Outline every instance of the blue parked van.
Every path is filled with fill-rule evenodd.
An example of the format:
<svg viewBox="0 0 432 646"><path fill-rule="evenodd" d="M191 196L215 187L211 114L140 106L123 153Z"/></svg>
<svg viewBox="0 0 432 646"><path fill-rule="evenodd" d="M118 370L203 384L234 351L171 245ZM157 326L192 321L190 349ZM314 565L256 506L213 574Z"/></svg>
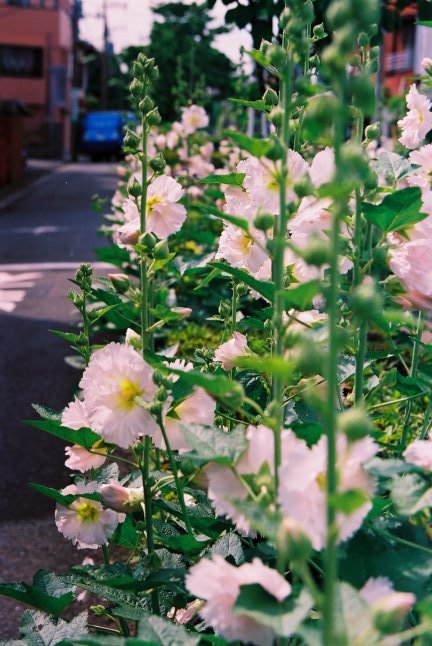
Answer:
<svg viewBox="0 0 432 646"><path fill-rule="evenodd" d="M124 132L124 126L128 123L136 121L132 112L109 111L88 113L84 118L82 135L81 140L81 148L82 152L86 153L94 160L104 157L109 157L113 155L120 159L122 152L122 148Z"/></svg>

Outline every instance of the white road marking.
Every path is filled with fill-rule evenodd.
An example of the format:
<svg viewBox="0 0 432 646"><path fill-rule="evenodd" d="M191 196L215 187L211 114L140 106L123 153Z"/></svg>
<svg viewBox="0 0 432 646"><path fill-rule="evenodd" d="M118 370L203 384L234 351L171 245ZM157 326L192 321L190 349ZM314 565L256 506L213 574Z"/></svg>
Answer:
<svg viewBox="0 0 432 646"><path fill-rule="evenodd" d="M115 266L108 263L97 261L78 260L71 262L54 262L16 263L4 264L0 263L0 271L8 271L12 272L17 271L29 272L36 271L67 270L78 269L79 265L84 264L90 264L95 269L111 269Z"/></svg>
<svg viewBox="0 0 432 646"><path fill-rule="evenodd" d="M18 304L25 298L26 292L25 288L30 289L34 286L36 280L43 275L39 272L26 272L15 275L7 272L0 272L0 311L9 313L13 312Z"/></svg>

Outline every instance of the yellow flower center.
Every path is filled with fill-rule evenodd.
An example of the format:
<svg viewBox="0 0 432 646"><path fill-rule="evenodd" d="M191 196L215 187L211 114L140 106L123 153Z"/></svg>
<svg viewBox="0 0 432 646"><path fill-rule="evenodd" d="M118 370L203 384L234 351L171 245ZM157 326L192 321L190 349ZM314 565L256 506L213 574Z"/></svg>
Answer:
<svg viewBox="0 0 432 646"><path fill-rule="evenodd" d="M100 510L90 502L84 502L77 507L76 511L80 518L84 522L88 521L95 524L99 518L100 514Z"/></svg>
<svg viewBox="0 0 432 646"><path fill-rule="evenodd" d="M249 246L252 241L252 238L246 234L243 234L239 245L242 252L246 253L248 250Z"/></svg>
<svg viewBox="0 0 432 646"><path fill-rule="evenodd" d="M321 473L317 476L316 481L321 491L325 491L326 489L326 477L325 473Z"/></svg>
<svg viewBox="0 0 432 646"><path fill-rule="evenodd" d="M148 199L146 203L148 212L150 212L155 205L161 202L161 198L157 196L155 196L153 197Z"/></svg>
<svg viewBox="0 0 432 646"><path fill-rule="evenodd" d="M135 396L141 395L141 391L138 385L128 379L124 379L119 383L120 391L118 396L119 398L119 403L121 408L128 410L132 409L135 403Z"/></svg>

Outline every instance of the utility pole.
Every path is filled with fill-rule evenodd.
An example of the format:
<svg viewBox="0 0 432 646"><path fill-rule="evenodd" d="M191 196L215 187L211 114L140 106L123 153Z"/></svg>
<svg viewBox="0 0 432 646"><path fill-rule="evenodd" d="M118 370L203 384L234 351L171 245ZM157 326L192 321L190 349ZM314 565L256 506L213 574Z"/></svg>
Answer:
<svg viewBox="0 0 432 646"><path fill-rule="evenodd" d="M108 58L109 36L107 17L107 0L103 0L103 6L102 15L104 28L103 33L103 47L101 55L100 68L100 100L102 109L106 111L107 105L107 91L108 69Z"/></svg>
<svg viewBox="0 0 432 646"><path fill-rule="evenodd" d="M73 162L76 162L78 157L79 135L79 104L80 82L80 77L78 59L79 29L79 20L82 16L82 7L81 0L73 0L71 17L72 25L72 78L71 101L71 157Z"/></svg>

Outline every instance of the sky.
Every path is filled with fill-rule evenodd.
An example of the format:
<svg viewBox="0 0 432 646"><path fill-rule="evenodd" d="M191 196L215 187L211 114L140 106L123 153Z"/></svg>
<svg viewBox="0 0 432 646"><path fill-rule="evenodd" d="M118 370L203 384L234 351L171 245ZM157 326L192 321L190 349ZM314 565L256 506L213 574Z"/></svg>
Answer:
<svg viewBox="0 0 432 646"><path fill-rule="evenodd" d="M168 0L83 0L83 8L84 18L80 20L80 35L84 40L88 40L98 48L102 46L103 33L102 8L105 1L108 7L108 24L112 41L116 52L121 51L125 46L146 44L150 33L152 18L151 7L163 4ZM239 51L241 46L251 48L251 39L248 33L244 30L233 29L231 33L218 36L215 42L215 46L235 62L239 62L240 56ZM222 25L226 7L222 4L221 0L217 0L213 13L214 17L214 26Z"/></svg>

